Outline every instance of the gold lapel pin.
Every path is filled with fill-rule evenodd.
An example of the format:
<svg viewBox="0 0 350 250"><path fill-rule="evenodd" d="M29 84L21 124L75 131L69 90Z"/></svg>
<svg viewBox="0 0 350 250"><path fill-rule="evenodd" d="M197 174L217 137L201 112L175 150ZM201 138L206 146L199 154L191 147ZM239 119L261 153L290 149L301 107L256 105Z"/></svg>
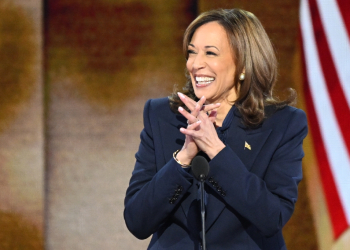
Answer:
<svg viewBox="0 0 350 250"><path fill-rule="evenodd" d="M246 148L250 150L251 150L251 146L245 141L245 145L244 148Z"/></svg>

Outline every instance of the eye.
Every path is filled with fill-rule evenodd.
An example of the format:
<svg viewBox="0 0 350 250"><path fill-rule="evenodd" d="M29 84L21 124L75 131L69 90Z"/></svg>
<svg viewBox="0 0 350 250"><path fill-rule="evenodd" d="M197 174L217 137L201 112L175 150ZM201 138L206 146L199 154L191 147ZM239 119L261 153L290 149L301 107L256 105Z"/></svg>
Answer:
<svg viewBox="0 0 350 250"><path fill-rule="evenodd" d="M208 55L217 56L217 54L216 53L211 51L207 51L206 54Z"/></svg>
<svg viewBox="0 0 350 250"><path fill-rule="evenodd" d="M188 51L187 49L187 53L190 54L195 54L195 52L194 51L189 49Z"/></svg>

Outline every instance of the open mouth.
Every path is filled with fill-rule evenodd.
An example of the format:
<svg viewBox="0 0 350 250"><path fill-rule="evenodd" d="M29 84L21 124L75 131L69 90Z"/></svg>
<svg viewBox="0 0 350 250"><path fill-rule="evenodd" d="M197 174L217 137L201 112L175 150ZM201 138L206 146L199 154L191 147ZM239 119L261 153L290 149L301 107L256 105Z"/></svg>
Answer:
<svg viewBox="0 0 350 250"><path fill-rule="evenodd" d="M212 83L215 79L214 77L195 77L196 85L198 87L204 87Z"/></svg>

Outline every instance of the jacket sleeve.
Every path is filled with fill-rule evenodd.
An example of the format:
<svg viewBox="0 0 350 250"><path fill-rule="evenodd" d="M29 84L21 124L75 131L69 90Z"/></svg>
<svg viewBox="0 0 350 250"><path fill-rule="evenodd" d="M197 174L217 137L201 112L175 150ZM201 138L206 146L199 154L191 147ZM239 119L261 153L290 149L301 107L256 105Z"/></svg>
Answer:
<svg viewBox="0 0 350 250"><path fill-rule="evenodd" d="M305 114L303 111L296 109L293 113L280 142L273 154L265 173L263 177L259 177L253 173L249 172L235 152L227 145L218 155L214 157L210 163L210 172L207 184L213 188L224 200L227 205L236 211L251 223L266 237L273 235L282 228L292 215L297 198L298 192L298 184L302 178L302 159L304 155L302 147L303 140L307 134L307 122ZM259 164L258 159L254 164Z"/></svg>
<svg viewBox="0 0 350 250"><path fill-rule="evenodd" d="M156 232L160 225L165 221L178 205L186 192L192 184L192 177L189 173L182 169L180 165L173 159L169 160L158 172L156 167L157 157L157 145L155 145L153 137L154 136L152 122L150 118L152 112L152 99L146 103L144 110L144 128L141 133L140 138L141 140L138 152L135 154L136 162L128 188L126 192L124 214L124 218L127 226L130 232L140 239L144 239Z"/></svg>

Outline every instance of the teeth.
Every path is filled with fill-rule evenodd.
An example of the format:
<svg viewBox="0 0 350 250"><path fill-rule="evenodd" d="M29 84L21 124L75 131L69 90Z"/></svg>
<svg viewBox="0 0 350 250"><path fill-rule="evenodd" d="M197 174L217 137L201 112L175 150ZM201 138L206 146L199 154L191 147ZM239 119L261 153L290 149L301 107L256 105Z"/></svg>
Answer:
<svg viewBox="0 0 350 250"><path fill-rule="evenodd" d="M197 82L210 82L215 80L215 78L211 77L197 77L195 78Z"/></svg>

